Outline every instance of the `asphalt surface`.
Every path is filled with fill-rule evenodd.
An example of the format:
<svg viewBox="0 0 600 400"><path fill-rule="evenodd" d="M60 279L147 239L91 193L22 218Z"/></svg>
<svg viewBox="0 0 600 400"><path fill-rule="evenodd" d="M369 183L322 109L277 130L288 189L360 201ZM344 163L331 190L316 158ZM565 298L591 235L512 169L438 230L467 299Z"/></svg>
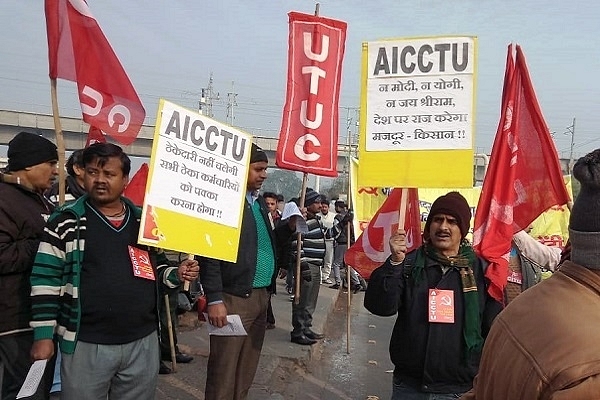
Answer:
<svg viewBox="0 0 600 400"><path fill-rule="evenodd" d="M291 320L291 304L283 280L278 280L278 294L271 299L276 322L275 329L267 330L257 373L249 395L249 400L261 400L270 399L277 400L291 398L288 393L290 388L289 379L297 374L302 374L308 367L312 360L318 359L322 351L323 341L311 346L302 346L290 342ZM173 400L204 399L204 391L206 376L206 368L209 350L209 339L205 323L198 321L195 313L190 312L179 317L178 342L180 350L195 357L190 364L176 364L176 372L168 375L160 375L156 398L158 400ZM319 298L313 318L313 331L318 332L325 332L327 318L333 312L338 295L343 293L324 284L320 286Z"/></svg>

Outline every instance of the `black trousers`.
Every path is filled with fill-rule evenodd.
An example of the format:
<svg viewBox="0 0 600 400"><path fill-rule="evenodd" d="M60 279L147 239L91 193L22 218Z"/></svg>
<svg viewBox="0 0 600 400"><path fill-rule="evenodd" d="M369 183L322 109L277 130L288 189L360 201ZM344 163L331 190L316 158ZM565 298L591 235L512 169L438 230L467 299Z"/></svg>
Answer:
<svg viewBox="0 0 600 400"><path fill-rule="evenodd" d="M31 360L30 353L33 342L33 331L28 331L2 336L0 336L0 374L1 400L14 400L24 382L30 367L32 365ZM26 398L32 400L39 400L48 399L50 390L52 385L56 354L55 348L55 355L47 363L44 375L36 393L33 396Z"/></svg>

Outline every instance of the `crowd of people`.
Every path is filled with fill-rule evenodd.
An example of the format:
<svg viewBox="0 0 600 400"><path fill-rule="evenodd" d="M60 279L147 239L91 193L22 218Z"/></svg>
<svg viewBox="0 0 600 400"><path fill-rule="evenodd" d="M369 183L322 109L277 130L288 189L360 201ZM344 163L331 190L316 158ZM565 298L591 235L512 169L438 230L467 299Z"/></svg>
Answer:
<svg viewBox="0 0 600 400"><path fill-rule="evenodd" d="M34 133L20 132L8 145L8 165L0 179L0 378L2 400L15 399L34 360L47 360L45 372L34 398L87 399L154 399L159 373L171 373L164 361L191 362L194 358L178 350L175 328L170 331L165 315L173 315L183 282L201 282L207 303L207 322L218 328L228 324L227 315L239 314L247 336L211 336L205 390L205 399L245 399L256 375L266 330L276 326L271 301L278 277L286 280L287 292L295 296L291 305L291 343L309 347L325 337L323 332L314 332L312 323L321 284L341 291L343 269L350 276L352 292L365 291L364 306L375 315L397 317L388 348L394 367L392 399L542 399L588 399L600 392L592 328L598 316L589 308L598 302L600 283L597 272L600 192L600 149L577 161L572 174L583 185L571 211L569 251L563 253L538 243L525 230L514 234L504 299L500 301L488 295L487 261L476 254L466 237L470 229L471 209L462 195L454 191L435 199L425 223L422 246L407 253L406 233L400 228L389 240L390 257L373 272L368 283L344 262L345 251L354 240L353 215L345 202L338 200L330 211L330 201L313 189L306 189L303 204L293 198L301 214L283 219L284 197L273 192L262 192L269 161L264 151L252 143L237 259L233 262L198 256L180 261L167 258L164 250L137 244L142 209L123 196L132 162L119 146L100 142L72 153L68 160L65 203L59 205L57 147L50 141ZM141 262L149 273L140 276L131 272ZM542 270L555 272L550 279L542 280ZM162 299L165 294L172 300L167 306ZM302 218L307 230L298 231Z"/></svg>

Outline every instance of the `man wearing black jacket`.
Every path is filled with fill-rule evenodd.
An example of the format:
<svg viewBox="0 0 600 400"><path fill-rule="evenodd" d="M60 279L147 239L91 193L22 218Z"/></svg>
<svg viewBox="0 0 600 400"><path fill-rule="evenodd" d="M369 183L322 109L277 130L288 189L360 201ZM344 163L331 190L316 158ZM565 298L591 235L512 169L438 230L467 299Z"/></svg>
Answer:
<svg viewBox="0 0 600 400"><path fill-rule="evenodd" d="M394 369L392 400L407 399L453 399L468 391L478 370L483 344L493 320L503 307L488 294L484 273L485 261L477 257L465 237L469 229L471 210L464 197L457 192L452 192L440 197L433 203L424 228L424 245L406 255L406 236L403 230L394 234L390 240L391 255L382 266L373 271L364 299L365 308L377 315L388 316L398 314L392 334L389 350Z"/></svg>
<svg viewBox="0 0 600 400"><path fill-rule="evenodd" d="M267 176L268 159L264 151L252 143L247 184L247 193L243 213L240 239L237 259L235 263L202 257L200 261L201 279L208 303L207 311L209 322L216 327L221 327L227 324L227 314L239 314L248 336L219 336L211 335L205 394L205 400L226 399L246 399L256 371L264 339L267 320L267 308L270 295L270 288L275 285L277 245L282 245L290 237L295 221L295 217L287 223L283 223L272 229L264 199L258 192Z"/></svg>
<svg viewBox="0 0 600 400"><path fill-rule="evenodd" d="M51 187L58 173L57 165L58 155L56 146L48 140L32 133L21 132L9 142L8 153L8 171L3 182L0 182L0 387L0 399L14 399L23 383L31 364L30 351L33 341L33 332L29 325L31 317L31 308L29 276L45 224L54 207L42 194ZM37 395L46 396L52 382L52 369L49 367Z"/></svg>

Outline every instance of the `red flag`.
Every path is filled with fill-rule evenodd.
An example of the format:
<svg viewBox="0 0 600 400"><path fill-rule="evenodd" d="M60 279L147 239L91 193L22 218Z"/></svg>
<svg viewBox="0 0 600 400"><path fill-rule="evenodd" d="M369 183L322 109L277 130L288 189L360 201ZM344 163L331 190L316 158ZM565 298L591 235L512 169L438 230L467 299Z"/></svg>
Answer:
<svg viewBox="0 0 600 400"><path fill-rule="evenodd" d="M552 206L565 204L570 200L564 183L557 153L537 100L521 48L516 45L516 60L513 65L513 50L510 44L508 51L501 116L481 194L476 211L474 223L474 247L477 253L491 263L485 273L490 282L489 294L499 301L503 301L503 292L508 276L508 259L513 234L527 227L543 212Z"/></svg>
<svg viewBox="0 0 600 400"><path fill-rule="evenodd" d="M289 23L288 76L286 101L283 113L282 126L276 156L276 165L282 168L325 176L337 176L337 153L338 139L338 107L341 82L342 62L344 54L347 23L341 21L293 12L289 12Z"/></svg>
<svg viewBox="0 0 600 400"><path fill-rule="evenodd" d="M140 168L132 178L126 187L123 193L123 196L129 199L138 206L142 206L144 199L146 190L146 186L149 170L148 164L143 163Z"/></svg>
<svg viewBox="0 0 600 400"><path fill-rule="evenodd" d="M358 239L346 252L344 261L355 269L362 277L368 280L372 271L383 263L390 254L389 241L391 236L398 228L402 189L395 188L371 220L366 228ZM404 228L407 233L407 244L408 252L417 248L422 244L420 213L418 194L418 189L408 189L408 195Z"/></svg>
<svg viewBox="0 0 600 400"><path fill-rule="evenodd" d="M105 143L107 142L105 137L101 130L96 127L90 125L85 147L87 148L88 147L93 144L98 143Z"/></svg>
<svg viewBox="0 0 600 400"><path fill-rule="evenodd" d="M60 78L76 82L84 120L89 124L97 127L124 145L130 145L137 136L145 117L145 110L131 82L85 1L81 0L45 0L45 7L49 55L49 74L51 79Z"/></svg>

